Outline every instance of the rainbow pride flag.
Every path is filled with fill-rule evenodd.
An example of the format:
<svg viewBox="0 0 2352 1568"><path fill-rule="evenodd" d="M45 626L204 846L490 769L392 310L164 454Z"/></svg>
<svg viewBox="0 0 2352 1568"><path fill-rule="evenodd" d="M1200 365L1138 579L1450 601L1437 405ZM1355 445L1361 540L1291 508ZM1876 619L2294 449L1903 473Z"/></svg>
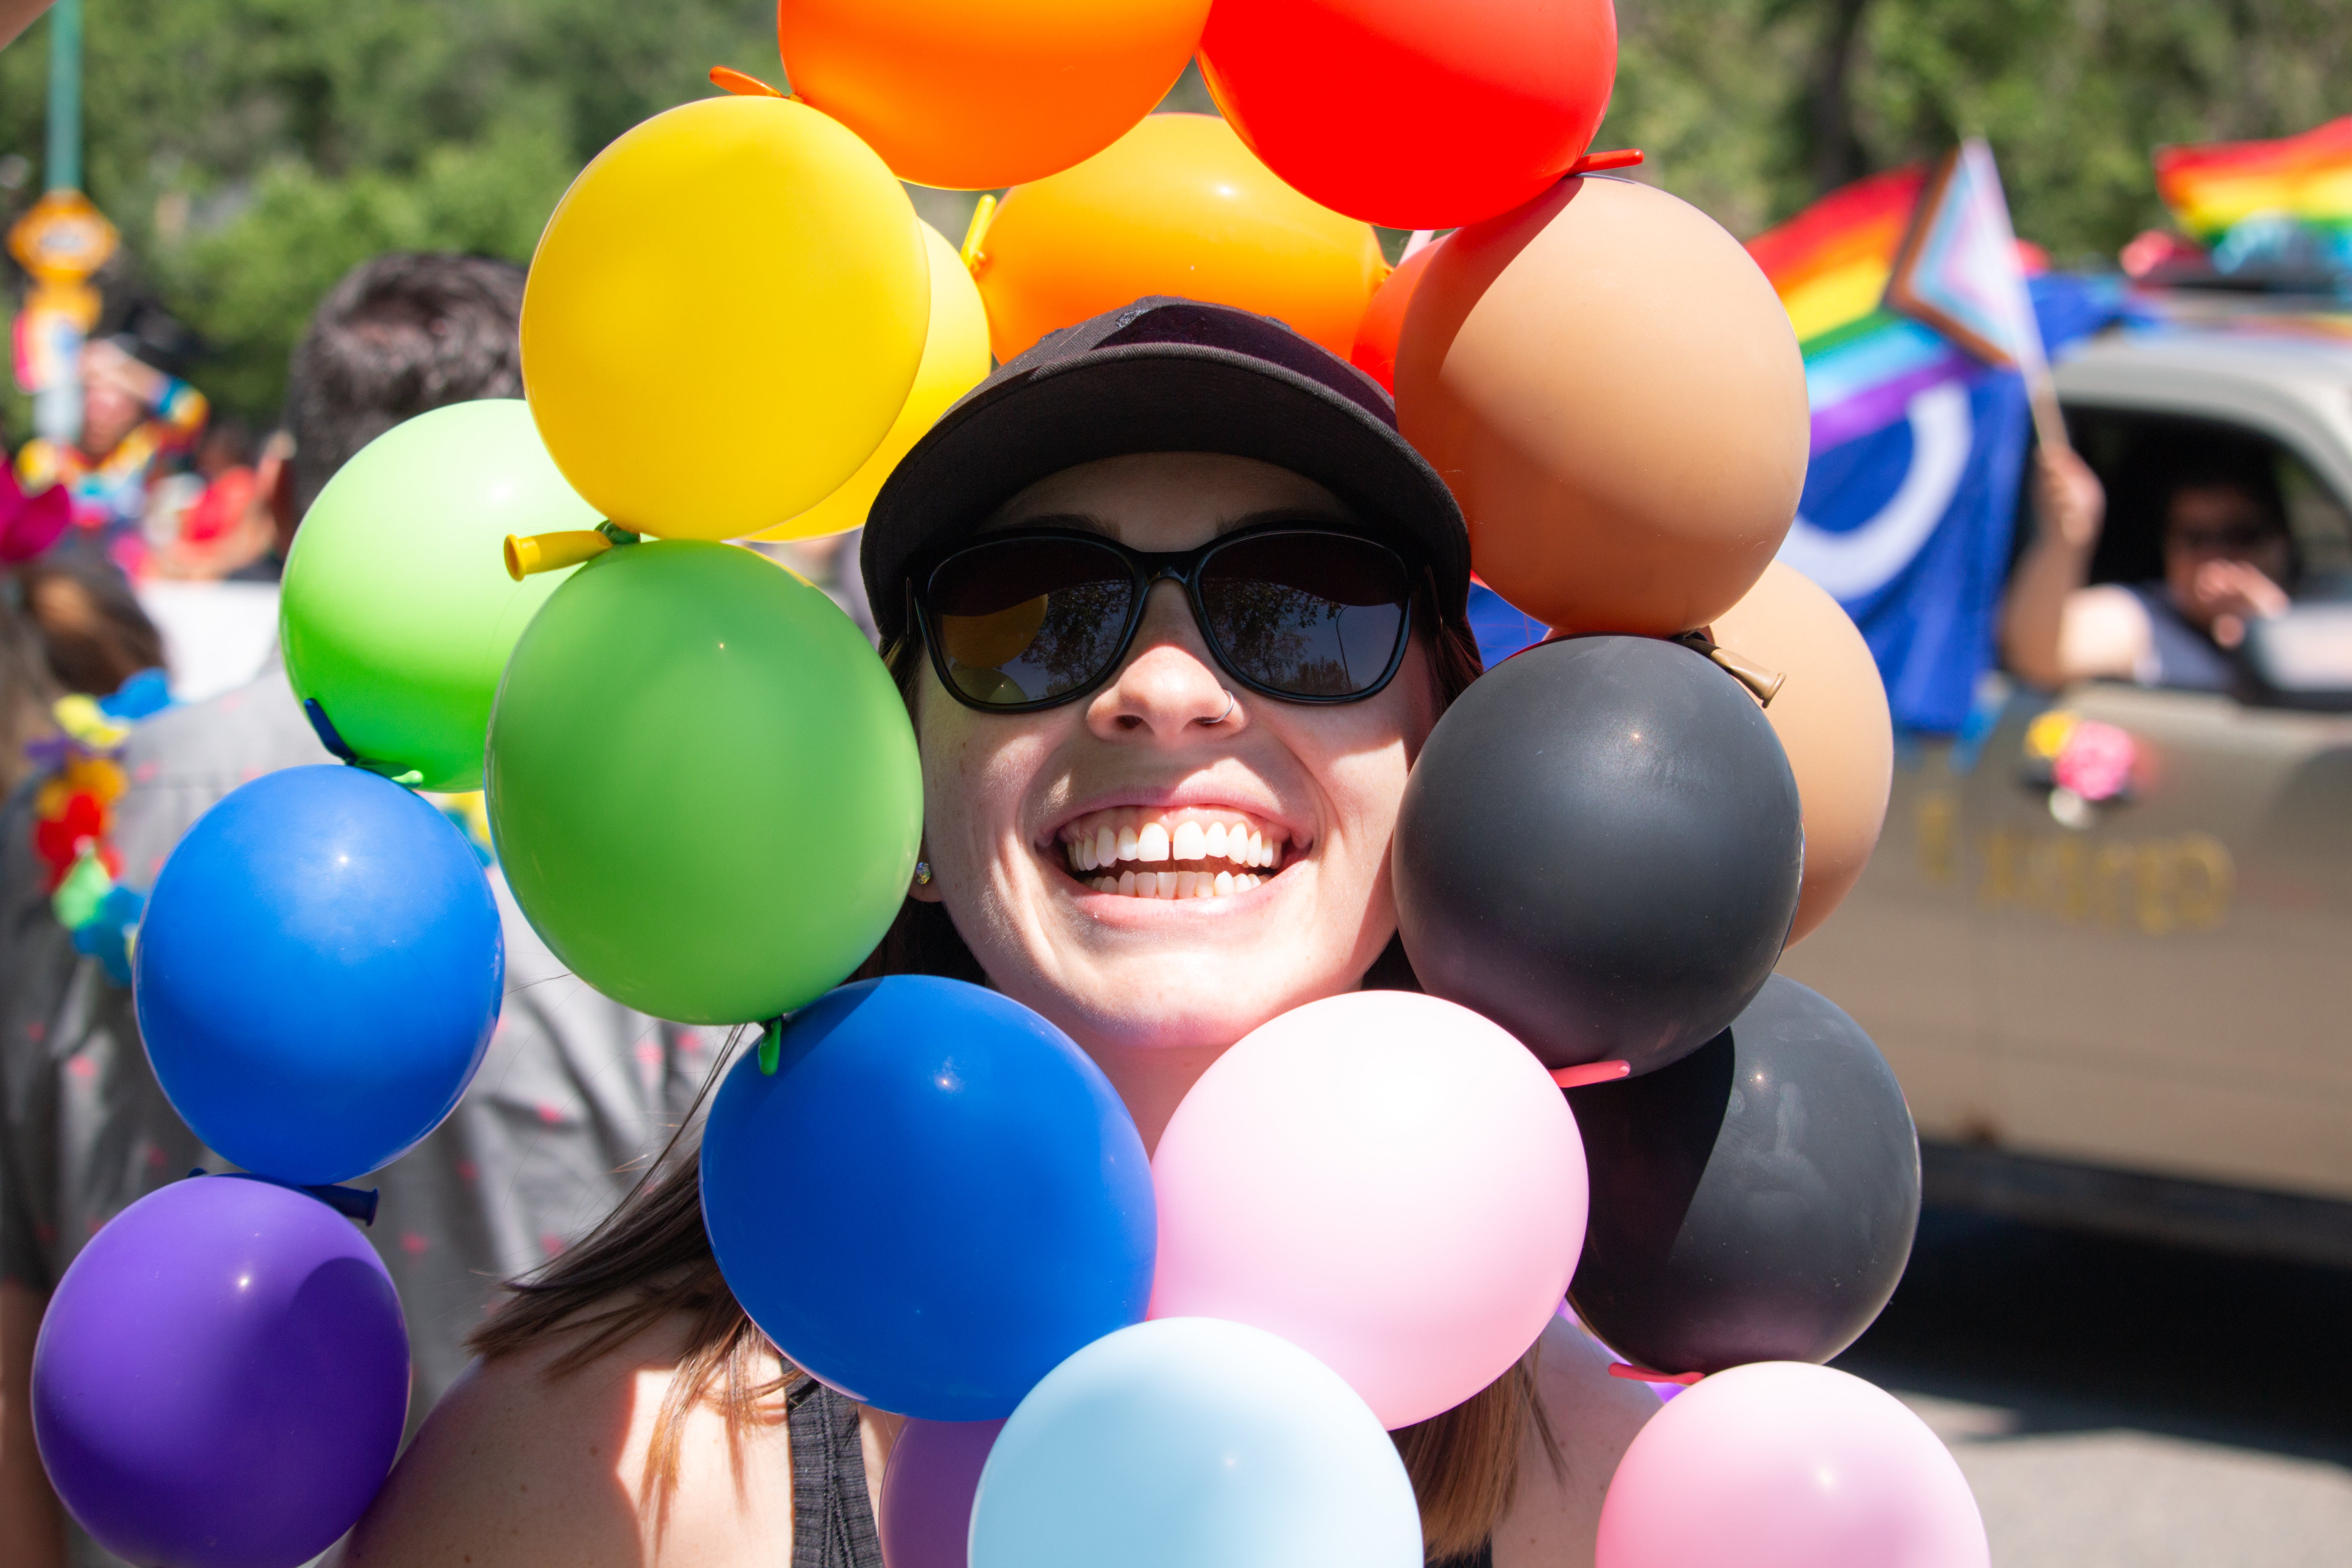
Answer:
<svg viewBox="0 0 2352 1568"><path fill-rule="evenodd" d="M2183 228L2202 243L2214 246L2241 226L2252 222L2285 220L2352 240L2352 115L2284 139L2162 148L2154 155L2158 193Z"/></svg>
<svg viewBox="0 0 2352 1568"><path fill-rule="evenodd" d="M1833 192L1784 224L1751 240L1748 248L1775 287L1790 316L1805 362L1811 420L1811 450L1816 453L1893 424L1922 390L1970 374L1979 363L1940 333L1886 308L1887 287L1929 174L1916 165L1878 174Z"/></svg>

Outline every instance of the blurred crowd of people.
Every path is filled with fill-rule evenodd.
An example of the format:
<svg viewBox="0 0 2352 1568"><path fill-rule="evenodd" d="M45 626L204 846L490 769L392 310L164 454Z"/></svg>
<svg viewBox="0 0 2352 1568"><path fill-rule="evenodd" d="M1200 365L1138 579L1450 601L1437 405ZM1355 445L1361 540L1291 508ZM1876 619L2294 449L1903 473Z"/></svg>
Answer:
<svg viewBox="0 0 2352 1568"><path fill-rule="evenodd" d="M131 1203L195 1168L226 1169L173 1112L146 1063L129 983L130 931L164 858L199 816L239 784L273 769L331 763L296 700L275 648L275 584L303 516L340 466L399 421L456 401L520 395L520 268L484 258L395 253L362 265L321 302L293 355L283 428L257 445L126 334L89 345L82 439L71 447L29 441L15 455L17 483L0 532L17 551L0 574L0 1562L25 1568L110 1563L58 1509L32 1445L26 1398L37 1328L49 1291L97 1229ZM507 994L488 1056L457 1112L425 1143L362 1183L383 1193L372 1238L399 1287L414 1349L412 1428L464 1366L463 1337L479 1322L499 1280L537 1268L602 1219L687 1113L727 1043L721 1033L669 1025L624 1010L567 974L521 918L498 873L477 797L441 801L488 864L506 929Z"/></svg>

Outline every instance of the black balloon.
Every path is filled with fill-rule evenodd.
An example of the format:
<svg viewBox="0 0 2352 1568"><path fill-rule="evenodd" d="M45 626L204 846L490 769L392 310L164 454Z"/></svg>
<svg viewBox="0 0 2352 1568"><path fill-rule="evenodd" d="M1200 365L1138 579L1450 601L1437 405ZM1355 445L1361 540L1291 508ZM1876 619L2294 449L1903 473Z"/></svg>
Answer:
<svg viewBox="0 0 2352 1568"><path fill-rule="evenodd" d="M1916 1133L1896 1080L1873 1042L1843 1012L1808 987L1776 974L1728 1030L1681 1061L1651 1075L1569 1091L1584 1142L1591 1185L1591 1216L1570 1300L1588 1328L1625 1359L1653 1371L1709 1373L1759 1360L1827 1361L1866 1330L1893 1293L1908 1258L1921 1204Z"/></svg>
<svg viewBox="0 0 2352 1568"><path fill-rule="evenodd" d="M1622 1058L1638 1075L1672 1062L1720 1032L1760 988L1780 955L1796 907L1803 857L1798 791L1784 752L1762 710L1738 682L1698 654L1664 639L1600 635L1537 647L1507 661L1472 685L1436 725L1409 779L1395 834L1391 864L1401 932L1414 971L1428 991L1484 1014L1526 1042L1549 1068Z"/></svg>

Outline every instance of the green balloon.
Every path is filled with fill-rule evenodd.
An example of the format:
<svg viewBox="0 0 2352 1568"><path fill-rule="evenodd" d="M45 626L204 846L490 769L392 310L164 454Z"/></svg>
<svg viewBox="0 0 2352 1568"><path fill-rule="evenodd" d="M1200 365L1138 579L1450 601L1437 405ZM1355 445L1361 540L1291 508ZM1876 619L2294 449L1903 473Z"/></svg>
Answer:
<svg viewBox="0 0 2352 1568"><path fill-rule="evenodd" d="M841 982L877 943L905 899L921 834L921 776L911 723L887 672L858 630L824 594L761 555L736 545L674 540L622 545L583 565L543 606L515 647L489 723L488 805L501 865L525 916L566 966L606 995L656 1016L698 1025L756 1022L802 1006Z"/></svg>
<svg viewBox="0 0 2352 1568"><path fill-rule="evenodd" d="M326 485L303 520L286 565L281 599L281 637L289 676L298 698L316 700L337 732L359 757L394 775L414 768L425 789L455 792L481 788L484 738L498 682L514 642L564 575L548 573L514 583L503 566L505 536L594 528L600 516L572 491L546 455L525 402L501 398L450 405L400 423L362 448Z"/></svg>

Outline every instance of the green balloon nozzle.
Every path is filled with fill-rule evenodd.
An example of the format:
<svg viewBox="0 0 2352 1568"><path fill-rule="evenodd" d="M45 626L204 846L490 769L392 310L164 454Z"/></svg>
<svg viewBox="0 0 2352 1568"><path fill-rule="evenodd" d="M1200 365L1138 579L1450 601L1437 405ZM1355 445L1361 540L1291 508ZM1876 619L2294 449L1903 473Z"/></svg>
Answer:
<svg viewBox="0 0 2352 1568"><path fill-rule="evenodd" d="M758 1048L761 1069L763 1076L772 1076L779 1070L781 1052L781 1036L783 1021L782 1016L764 1021L761 1026L762 1032Z"/></svg>

